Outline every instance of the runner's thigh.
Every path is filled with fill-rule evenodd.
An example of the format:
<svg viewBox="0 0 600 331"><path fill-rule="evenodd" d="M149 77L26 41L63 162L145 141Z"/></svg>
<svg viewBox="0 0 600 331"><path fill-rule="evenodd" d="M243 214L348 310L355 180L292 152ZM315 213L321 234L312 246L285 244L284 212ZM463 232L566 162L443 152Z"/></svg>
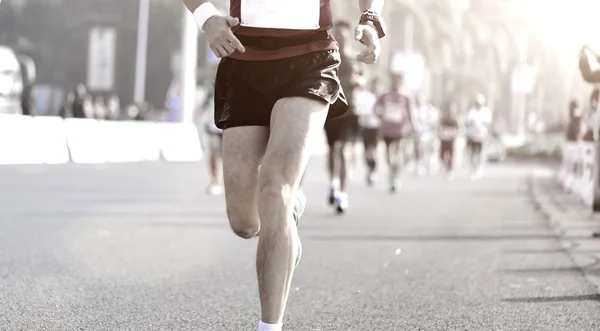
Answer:
<svg viewBox="0 0 600 331"><path fill-rule="evenodd" d="M312 144L319 143L326 119L332 119L341 115L347 111L348 105L339 81L337 72L341 59L339 52L335 50L315 52L278 61L275 66L277 81L286 82L278 85L275 94L277 98L271 113L270 122L270 136L264 160L261 166L261 186L269 187L275 189L281 185L297 185L309 159ZM339 133L337 128L330 132L330 142L336 139Z"/></svg>
<svg viewBox="0 0 600 331"><path fill-rule="evenodd" d="M251 236L258 230L260 225L257 208L258 169L265 152L268 136L268 128L260 126L240 126L223 130L223 172L227 211L232 229L239 235L243 237Z"/></svg>
<svg viewBox="0 0 600 331"><path fill-rule="evenodd" d="M313 144L320 142L321 133L326 119L329 106L327 102L304 97L289 97L278 100L273 109L271 121L270 135L265 155L261 167L261 186L268 185L274 189L282 185L288 185L297 186L308 162Z"/></svg>

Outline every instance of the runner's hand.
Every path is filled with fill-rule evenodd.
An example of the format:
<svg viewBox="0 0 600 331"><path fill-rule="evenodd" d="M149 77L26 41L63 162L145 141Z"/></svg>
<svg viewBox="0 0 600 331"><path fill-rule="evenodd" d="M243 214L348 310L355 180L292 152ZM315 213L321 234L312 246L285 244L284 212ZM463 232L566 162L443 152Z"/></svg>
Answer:
<svg viewBox="0 0 600 331"><path fill-rule="evenodd" d="M218 58L226 57L232 54L236 50L242 53L245 53L245 48L232 32L231 27L239 25L239 19L228 16L213 16L207 20L203 27L202 27L207 39L210 48Z"/></svg>
<svg viewBox="0 0 600 331"><path fill-rule="evenodd" d="M372 64L376 62L380 54L381 44L376 29L370 25L366 24L359 24L355 29L354 34L355 40L359 41L368 48L357 56L357 58L360 61L367 64Z"/></svg>

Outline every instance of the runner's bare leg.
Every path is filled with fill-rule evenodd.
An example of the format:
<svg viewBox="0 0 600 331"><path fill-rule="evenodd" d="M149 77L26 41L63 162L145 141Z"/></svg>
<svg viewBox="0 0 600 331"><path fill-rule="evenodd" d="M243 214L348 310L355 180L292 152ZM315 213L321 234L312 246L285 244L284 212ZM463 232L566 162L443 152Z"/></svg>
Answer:
<svg viewBox="0 0 600 331"><path fill-rule="evenodd" d="M346 194L351 174L351 170L354 144L347 142L342 142L340 149L340 169L339 173L340 185L340 191Z"/></svg>
<svg viewBox="0 0 600 331"><path fill-rule="evenodd" d="M259 189L258 208L261 224L257 256L257 270L263 323L278 324L282 322L292 278L299 240L293 217L294 202L301 177L308 163L310 155L310 144L321 136L329 106L326 102L300 97L292 97L279 100L274 106L271 118L271 132L265 155L259 173Z"/></svg>
<svg viewBox="0 0 600 331"><path fill-rule="evenodd" d="M339 179L339 176L341 164L341 145L339 141L335 141L328 151L328 164L327 164L330 177L330 182L334 183L334 180Z"/></svg>
<svg viewBox="0 0 600 331"><path fill-rule="evenodd" d="M223 133L223 173L227 212L231 228L240 237L248 239L256 236L260 229L259 213L257 207L259 166L265 152L269 132L267 127L253 126L226 128Z"/></svg>

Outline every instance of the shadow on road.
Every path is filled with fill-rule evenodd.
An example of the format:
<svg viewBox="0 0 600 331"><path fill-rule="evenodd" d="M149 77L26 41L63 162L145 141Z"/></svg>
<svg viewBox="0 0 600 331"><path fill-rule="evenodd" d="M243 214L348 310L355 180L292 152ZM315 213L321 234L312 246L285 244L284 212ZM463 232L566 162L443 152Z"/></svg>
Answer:
<svg viewBox="0 0 600 331"><path fill-rule="evenodd" d="M538 250L506 250L502 253L509 254L551 254L561 253L584 254L600 254L600 250L585 250L569 249L559 248L561 249Z"/></svg>
<svg viewBox="0 0 600 331"><path fill-rule="evenodd" d="M512 235L426 235L404 236L400 235L396 236L384 235L348 235L326 236L317 236L319 235L308 236L311 240L324 241L478 241L501 240L543 239L555 239L558 237L553 234L516 234Z"/></svg>
<svg viewBox="0 0 600 331"><path fill-rule="evenodd" d="M555 268L534 268L528 269L530 268L520 269L504 269L499 271L503 273L539 273L543 274L552 273L582 273L584 272L581 268L577 267ZM600 269L589 269L585 268L585 273L600 273ZM596 262L589 267L596 265L598 264Z"/></svg>
<svg viewBox="0 0 600 331"><path fill-rule="evenodd" d="M376 235L315 235L307 236L309 239L317 241L500 241L505 240L509 241L514 240L547 240L560 238L570 240L598 240L590 236L583 235L579 236L559 236L555 234L512 234L490 235L481 234L469 235L415 235L411 236L407 235Z"/></svg>
<svg viewBox="0 0 600 331"><path fill-rule="evenodd" d="M508 254L548 254L563 253L567 253L568 251L569 250L563 248L560 248L556 249L538 250L534 249L516 250L507 250L503 251L503 253Z"/></svg>
<svg viewBox="0 0 600 331"><path fill-rule="evenodd" d="M593 295L570 296L548 297L524 298L515 298L503 299L502 301L506 302L517 303L543 303L562 302L566 302L589 301L596 301L600 302L600 294L591 294Z"/></svg>

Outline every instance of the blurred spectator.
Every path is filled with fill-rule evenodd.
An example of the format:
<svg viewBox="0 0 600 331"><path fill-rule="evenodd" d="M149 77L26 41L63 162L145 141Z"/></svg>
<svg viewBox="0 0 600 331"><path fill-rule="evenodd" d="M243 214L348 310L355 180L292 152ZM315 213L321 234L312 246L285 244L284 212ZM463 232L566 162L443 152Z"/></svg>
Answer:
<svg viewBox="0 0 600 331"><path fill-rule="evenodd" d="M35 65L32 58L21 54L19 57L19 61L21 69L23 80L23 91L21 95L21 101L22 111L24 115L35 115L34 104L35 104L36 92L37 92L35 87L36 81L36 72Z"/></svg>
<svg viewBox="0 0 600 331"><path fill-rule="evenodd" d="M111 120L115 120L119 119L120 115L120 102L119 97L115 95L111 95L108 100L107 105L107 109L108 113L107 115L107 119Z"/></svg>
<svg viewBox="0 0 600 331"><path fill-rule="evenodd" d="M63 102L63 104L59 112L59 116L63 118L73 117L72 109L73 103L75 99L75 92L73 91L69 91L65 96Z"/></svg>
<svg viewBox="0 0 600 331"><path fill-rule="evenodd" d="M92 102L91 98L88 94L86 86L83 84L79 84L76 89L75 96L71 105L71 112L74 118L94 118L94 111Z"/></svg>
<svg viewBox="0 0 600 331"><path fill-rule="evenodd" d="M133 119L136 120L143 121L148 120L151 114L155 112L151 104L146 101L141 106L137 116Z"/></svg>
<svg viewBox="0 0 600 331"><path fill-rule="evenodd" d="M121 118L124 120L128 120L141 121L147 120L150 114L153 113L153 110L149 104L146 102L140 105L136 104L132 104L128 106L126 111Z"/></svg>
<svg viewBox="0 0 600 331"><path fill-rule="evenodd" d="M95 98L94 107L94 114L96 119L107 119L108 115L108 111L107 106L105 102L104 97L100 96L99 96Z"/></svg>
<svg viewBox="0 0 600 331"><path fill-rule="evenodd" d="M598 107L598 103L600 96L600 90L596 87L592 92L589 103L589 107L588 111L584 115L582 121L584 127L583 130L583 141L593 141L593 136L594 127L596 119L596 112Z"/></svg>
<svg viewBox="0 0 600 331"><path fill-rule="evenodd" d="M578 103L576 100L572 100L569 105L569 121L566 132L566 137L567 141L575 141L579 140L582 129L582 113Z"/></svg>

